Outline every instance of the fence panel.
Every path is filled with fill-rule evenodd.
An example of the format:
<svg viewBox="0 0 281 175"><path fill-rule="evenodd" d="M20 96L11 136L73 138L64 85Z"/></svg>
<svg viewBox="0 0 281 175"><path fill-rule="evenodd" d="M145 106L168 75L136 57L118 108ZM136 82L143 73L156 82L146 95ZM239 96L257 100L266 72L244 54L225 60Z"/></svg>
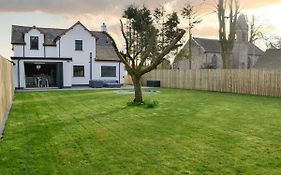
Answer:
<svg viewBox="0 0 281 175"><path fill-rule="evenodd" d="M13 65L11 62L0 56L0 124L3 122L4 118L8 112L9 108L10 109L13 99L14 95L13 78Z"/></svg>
<svg viewBox="0 0 281 175"><path fill-rule="evenodd" d="M226 92L244 94L258 95L263 96L270 96L281 97L281 70L259 70L255 69L245 70L231 69L225 70L221 69L213 70L162 70L158 69L150 72L143 76L142 83L145 87L147 80L160 80L161 84L161 87L174 88L182 88L187 89L202 90L222 92ZM126 79L130 79L127 75Z"/></svg>

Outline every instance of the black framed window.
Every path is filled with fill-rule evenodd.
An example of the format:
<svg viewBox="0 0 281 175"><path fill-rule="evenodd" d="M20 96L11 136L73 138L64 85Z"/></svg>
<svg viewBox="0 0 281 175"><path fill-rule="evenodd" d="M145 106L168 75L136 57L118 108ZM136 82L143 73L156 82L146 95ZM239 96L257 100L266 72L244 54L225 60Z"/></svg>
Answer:
<svg viewBox="0 0 281 175"><path fill-rule="evenodd" d="M84 77L84 66L73 66L73 76L76 77Z"/></svg>
<svg viewBox="0 0 281 175"><path fill-rule="evenodd" d="M39 48L39 37L37 36L31 36L30 39L30 49L33 50L38 50Z"/></svg>
<svg viewBox="0 0 281 175"><path fill-rule="evenodd" d="M211 59L213 65L215 65L216 66L218 61L218 57L215 55L213 55L212 57L212 61Z"/></svg>
<svg viewBox="0 0 281 175"><path fill-rule="evenodd" d="M75 50L78 51L82 51L83 49L83 40L75 40Z"/></svg>
<svg viewBox="0 0 281 175"><path fill-rule="evenodd" d="M252 66L252 61L251 57L248 57L248 65L247 67L249 70Z"/></svg>
<svg viewBox="0 0 281 175"><path fill-rule="evenodd" d="M101 66L101 77L116 77L116 66Z"/></svg>

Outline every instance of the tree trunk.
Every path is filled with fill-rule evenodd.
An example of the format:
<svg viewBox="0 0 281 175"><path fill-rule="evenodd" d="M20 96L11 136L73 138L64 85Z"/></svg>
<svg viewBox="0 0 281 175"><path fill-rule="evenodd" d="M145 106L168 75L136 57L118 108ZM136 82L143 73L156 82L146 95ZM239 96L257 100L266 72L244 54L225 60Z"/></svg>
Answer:
<svg viewBox="0 0 281 175"><path fill-rule="evenodd" d="M231 64L232 53L230 52L226 52L222 51L223 66L223 69L229 69L231 67L230 62Z"/></svg>
<svg viewBox="0 0 281 175"><path fill-rule="evenodd" d="M134 103L138 104L143 103L142 93L141 84L140 79L141 81L141 77L137 76L132 76L132 79L134 87L135 94Z"/></svg>
<svg viewBox="0 0 281 175"><path fill-rule="evenodd" d="M191 25L191 16L189 16L189 68L191 71L192 68L192 64L191 66L192 62L192 40Z"/></svg>
<svg viewBox="0 0 281 175"><path fill-rule="evenodd" d="M192 39L191 41L192 36L190 33L189 46L189 67L190 71L192 68Z"/></svg>

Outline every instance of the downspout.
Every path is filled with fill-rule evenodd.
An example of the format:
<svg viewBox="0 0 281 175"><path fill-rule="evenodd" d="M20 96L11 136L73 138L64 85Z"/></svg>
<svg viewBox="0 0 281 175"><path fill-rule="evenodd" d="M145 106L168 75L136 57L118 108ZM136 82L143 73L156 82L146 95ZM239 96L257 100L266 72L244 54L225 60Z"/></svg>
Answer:
<svg viewBox="0 0 281 175"><path fill-rule="evenodd" d="M23 57L25 57L25 45L23 45Z"/></svg>
<svg viewBox="0 0 281 175"><path fill-rule="evenodd" d="M44 46L44 57L46 57L46 46Z"/></svg>
<svg viewBox="0 0 281 175"><path fill-rule="evenodd" d="M19 65L20 59L18 57L18 64L17 62L18 66L18 87L20 90L20 66Z"/></svg>
<svg viewBox="0 0 281 175"><path fill-rule="evenodd" d="M92 80L92 52L90 52L90 80Z"/></svg>
<svg viewBox="0 0 281 175"><path fill-rule="evenodd" d="M44 57L46 57L46 52L45 39L45 34L44 37L44 41L43 45L44 49Z"/></svg>
<svg viewBox="0 0 281 175"><path fill-rule="evenodd" d="M120 61L119 63L119 84L120 82Z"/></svg>
<svg viewBox="0 0 281 175"><path fill-rule="evenodd" d="M61 46L60 40L59 38L59 59L61 54L60 53L60 46L61 48L60 44Z"/></svg>

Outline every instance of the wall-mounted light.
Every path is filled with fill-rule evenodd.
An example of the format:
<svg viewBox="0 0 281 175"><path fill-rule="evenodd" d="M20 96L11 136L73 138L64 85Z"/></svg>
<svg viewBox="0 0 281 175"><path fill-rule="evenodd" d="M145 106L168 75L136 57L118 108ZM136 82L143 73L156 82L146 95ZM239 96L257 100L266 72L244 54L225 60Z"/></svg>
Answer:
<svg viewBox="0 0 281 175"><path fill-rule="evenodd" d="M37 70L40 70L41 69L41 65L39 64L37 64L36 67Z"/></svg>

